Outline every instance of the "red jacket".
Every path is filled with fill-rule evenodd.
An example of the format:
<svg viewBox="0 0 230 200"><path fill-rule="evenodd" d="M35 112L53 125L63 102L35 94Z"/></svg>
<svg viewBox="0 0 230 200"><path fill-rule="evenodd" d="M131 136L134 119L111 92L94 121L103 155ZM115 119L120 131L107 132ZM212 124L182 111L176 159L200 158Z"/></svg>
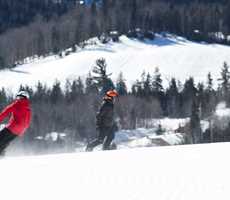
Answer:
<svg viewBox="0 0 230 200"><path fill-rule="evenodd" d="M10 114L11 114L10 117L8 124L7 123L6 128L10 130L13 134L20 136L22 136L28 127L29 127L31 119L31 114L30 103L28 99L24 98L21 98L16 100L5 108L0 114L0 123Z"/></svg>

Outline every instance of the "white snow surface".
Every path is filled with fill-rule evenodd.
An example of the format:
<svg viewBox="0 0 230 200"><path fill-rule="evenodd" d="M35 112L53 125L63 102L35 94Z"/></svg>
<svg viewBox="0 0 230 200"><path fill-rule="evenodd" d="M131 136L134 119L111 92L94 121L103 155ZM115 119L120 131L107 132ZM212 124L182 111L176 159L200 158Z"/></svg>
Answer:
<svg viewBox="0 0 230 200"><path fill-rule="evenodd" d="M222 116L222 118L225 117L230 117L230 108L227 108L226 103L227 102L221 102L217 105L215 115L221 118Z"/></svg>
<svg viewBox="0 0 230 200"><path fill-rule="evenodd" d="M71 80L80 76L84 78L92 69L95 64L95 60L102 57L106 59L108 67L108 72L112 74L112 78L115 82L119 73L122 71L127 82L128 87L138 79L139 79L143 71L153 73L156 67L159 68L163 78L165 87L167 86L169 80L173 77L183 81L191 76L195 77L196 82L201 81L205 82L208 73L210 72L216 81L220 76L220 71L224 61L230 64L230 47L222 45L198 43L189 41L184 38L168 34L165 38L159 33L154 41L146 40L142 41L134 39L130 39L125 36L120 36L120 42L118 43L109 42L108 44L102 44L97 41L97 39L92 39L91 42L98 44L94 45L89 45L85 48L69 55L61 59L54 56L50 56L42 59L38 59L28 64L25 64L17 67L12 70L5 70L0 72L1 87L6 87L9 91L16 92L21 84L32 86L36 85L38 81L45 83L50 86L57 80L61 81L63 88L67 78Z"/></svg>
<svg viewBox="0 0 230 200"><path fill-rule="evenodd" d="M182 144L184 140L183 137L183 133L176 133L176 128L177 130L180 126L184 126L190 120L187 118L183 119L177 118L164 118L160 119L150 119L148 123L154 125L154 128L138 128L134 130L121 130L116 133L115 142L118 146L119 149L123 149L141 147L153 146L158 145L154 143L155 138L156 139L161 139L170 145L175 145ZM162 135L157 135L156 133L159 123L161 126L163 131Z"/></svg>
<svg viewBox="0 0 230 200"><path fill-rule="evenodd" d="M90 200L94 199L107 200L151 200L155 199L160 200L220 200L229 200L230 194L229 186L230 184L230 175L229 171L230 165L229 159L230 143L195 145L182 146L142 148L129 150L104 151L85 153L50 155L44 156L7 158L0 160L1 179L0 183L1 193L1 199L8 200L13 200L17 199L30 200L52 199L59 200Z"/></svg>
<svg viewBox="0 0 230 200"><path fill-rule="evenodd" d="M150 129L138 128L140 129L132 130L122 130L116 133L116 137L115 137L114 141L118 146L119 149L124 149L142 147L153 146L157 146L151 140L157 139L161 139L166 142L169 144L167 145L174 145L181 144L184 140L183 141L183 136L181 133L167 132L167 131L161 135L156 135L156 128Z"/></svg>

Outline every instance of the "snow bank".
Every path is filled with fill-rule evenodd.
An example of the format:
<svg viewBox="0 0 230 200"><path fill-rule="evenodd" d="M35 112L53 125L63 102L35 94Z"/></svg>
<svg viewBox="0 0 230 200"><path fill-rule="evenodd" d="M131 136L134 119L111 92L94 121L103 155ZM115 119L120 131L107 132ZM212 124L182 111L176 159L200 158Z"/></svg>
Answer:
<svg viewBox="0 0 230 200"><path fill-rule="evenodd" d="M222 102L217 105L215 115L221 118L222 117L230 117L230 108L227 108L226 103L227 102Z"/></svg>
<svg viewBox="0 0 230 200"><path fill-rule="evenodd" d="M122 130L116 133L115 141L120 149L127 148L145 147L150 146L157 146L162 145L157 143L158 140L162 140L162 142L166 143L169 145L175 145L183 143L184 139L183 137L183 133L175 133L175 132L177 128L178 130L179 126L184 126L186 122L187 123L189 119L175 119L166 118L162 119L150 119L151 123L155 125L155 128L146 129L144 128L139 128L135 130ZM157 130L159 123L161 126L163 131L162 135L157 135Z"/></svg>

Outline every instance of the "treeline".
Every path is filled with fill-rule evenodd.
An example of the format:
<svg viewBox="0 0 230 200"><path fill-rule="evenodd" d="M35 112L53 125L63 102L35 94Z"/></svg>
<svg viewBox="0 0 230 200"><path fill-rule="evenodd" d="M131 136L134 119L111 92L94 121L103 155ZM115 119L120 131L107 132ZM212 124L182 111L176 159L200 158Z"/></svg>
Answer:
<svg viewBox="0 0 230 200"><path fill-rule="evenodd" d="M35 20L36 16L40 15L44 18L43 19L47 21L54 17L63 15L65 13L69 10L71 6L73 6L74 1L70 0L61 1L57 0L23 0L18 1L16 0L0 0L0 33L2 33L8 30L9 29L23 26L27 25L33 21Z"/></svg>
<svg viewBox="0 0 230 200"><path fill-rule="evenodd" d="M5 9L0 15L2 30L8 30L0 35L0 68L11 67L26 62L28 57L32 58L35 57L46 56L52 54L58 54L69 47L73 51L80 47L84 47L84 41L92 37L100 36L104 33L108 34L111 31L116 31L120 34L128 34L138 28L143 32L169 32L184 36L190 39L200 41L217 42L229 44L230 26L230 16L229 12L230 6L230 1L193 1L177 0L173 1L161 0L144 0L140 1L136 0L110 0L94 1L90 4L79 4L78 1L56 0L43 0L39 1L35 0L20 2L13 0L9 1L1 0L0 5L0 10ZM7 29L10 27L19 27L12 29ZM18 13L21 7L22 12ZM20 26L20 24L25 25L27 26Z"/></svg>
<svg viewBox="0 0 230 200"><path fill-rule="evenodd" d="M180 131L187 134L187 138L186 143L196 143L214 141L226 141L230 140L230 135L228 131L215 128L210 136L210 130L203 134L201 131L200 119L208 119L212 116L217 104L222 101L230 103L230 76L229 67L225 62L221 70L218 89L214 89L213 84L213 79L210 73L207 76L207 83L203 83L195 84L192 77L188 78L184 83L172 78L167 89L162 86L162 78L160 72L157 68L153 74L143 72L140 79L132 87L130 91L127 90L125 79L121 73L114 84L106 70L106 61L103 59L98 59L93 70L84 81L80 77L74 81L67 80L63 87L60 82L56 81L51 89L41 83L37 84L36 88L32 88L28 86L21 86L21 89L27 90L31 97L33 116L32 124L28 132L23 139L25 144L29 145L34 144L44 144L48 133L56 132L66 134L64 141L60 135L59 140L60 144L67 143L69 148L74 148L77 141L83 141L91 139L96 136L95 125L95 116L101 103L104 93L109 89L116 88L120 95L115 104L116 114L116 120L120 128L125 129L134 129L138 127L149 127L149 119L166 117L175 118L190 118L190 124L186 127L180 127ZM0 105L2 109L12 98L8 97L3 88L0 93ZM45 150L44 146L38 148Z"/></svg>

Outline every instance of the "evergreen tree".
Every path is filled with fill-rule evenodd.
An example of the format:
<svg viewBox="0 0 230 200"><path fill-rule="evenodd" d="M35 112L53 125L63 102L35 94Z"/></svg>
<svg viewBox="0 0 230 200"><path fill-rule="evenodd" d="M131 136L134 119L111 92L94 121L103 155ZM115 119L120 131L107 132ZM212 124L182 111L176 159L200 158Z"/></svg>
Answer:
<svg viewBox="0 0 230 200"><path fill-rule="evenodd" d="M181 93L182 103L182 115L185 117L187 117L191 115L191 110L193 101L197 100L196 99L197 94L197 90L195 86L193 77L190 77L189 79L185 81L184 87Z"/></svg>
<svg viewBox="0 0 230 200"><path fill-rule="evenodd" d="M103 58L96 60L96 65L93 69L93 73L96 75L92 77L95 81L101 93L101 95L105 95L105 94L108 90L115 89L114 85L112 81L112 80L108 77L112 75L111 74L107 74L107 66L106 62L104 58Z"/></svg>
<svg viewBox="0 0 230 200"><path fill-rule="evenodd" d="M52 28L51 38L52 40L52 51L54 54L58 54L60 50L60 44L59 46L60 40L60 35L56 27L54 25Z"/></svg>
<svg viewBox="0 0 230 200"><path fill-rule="evenodd" d="M143 97L143 86L142 88L143 85L141 81L137 80L136 81L132 86L131 91L132 91L132 95L136 96L137 97Z"/></svg>
<svg viewBox="0 0 230 200"><path fill-rule="evenodd" d="M137 90L138 84L137 85L138 81L137 79L133 85L132 84L131 90L131 94L135 96L137 96L137 92L138 88Z"/></svg>
<svg viewBox="0 0 230 200"><path fill-rule="evenodd" d="M83 82L81 78L82 77L78 77L78 79L76 81L76 93L79 97L80 96L84 95L84 90L85 90Z"/></svg>
<svg viewBox="0 0 230 200"><path fill-rule="evenodd" d="M174 117L178 117L180 112L180 97L177 85L175 78L172 78L170 83L169 86L169 87L166 92L167 106L167 112L169 116Z"/></svg>
<svg viewBox="0 0 230 200"><path fill-rule="evenodd" d="M164 89L162 85L162 80L161 75L159 71L159 68L157 67L156 66L155 71L153 77L152 84L152 88L153 96L158 99L161 105L161 108L164 113L165 116L167 113L167 104L165 96Z"/></svg>
<svg viewBox="0 0 230 200"><path fill-rule="evenodd" d="M207 104L205 96L204 85L203 83L199 83L197 87L197 102L199 106L200 112L200 118L203 118L205 115Z"/></svg>
<svg viewBox="0 0 230 200"><path fill-rule="evenodd" d="M226 25L226 32L225 30L227 36L230 32L230 15L229 11L230 7L230 1L227 1L227 5L226 3L223 14L224 25Z"/></svg>
<svg viewBox="0 0 230 200"><path fill-rule="evenodd" d="M74 102L76 99L84 94L84 85L80 77L78 79L73 81L70 87L70 91L69 96L71 102Z"/></svg>
<svg viewBox="0 0 230 200"><path fill-rule="evenodd" d="M6 92L4 88L3 87L0 91L0 110L2 110L6 104L7 102L7 97Z"/></svg>
<svg viewBox="0 0 230 200"><path fill-rule="evenodd" d="M132 30L136 30L134 29L137 28L136 24L138 19L137 16L137 4L136 0L131 0L131 7L130 5L131 13L131 22L130 27Z"/></svg>
<svg viewBox="0 0 230 200"><path fill-rule="evenodd" d="M109 19L109 0L102 0L102 22L101 24L102 28L102 32L106 32L105 33L108 31Z"/></svg>
<svg viewBox="0 0 230 200"><path fill-rule="evenodd" d="M143 85L143 93L144 97L149 98L151 97L152 93L151 79L151 75L148 73L147 72L146 78Z"/></svg>
<svg viewBox="0 0 230 200"><path fill-rule="evenodd" d="M202 134L200 122L199 107L198 103L194 101L193 101L192 105L192 109L191 113L190 122L191 133L192 141L193 144L201 143L202 141Z"/></svg>
<svg viewBox="0 0 230 200"><path fill-rule="evenodd" d="M159 68L157 67L156 66L153 78L152 86L153 88L153 92L157 95L162 94L163 90L162 81L161 75L159 71Z"/></svg>
<svg viewBox="0 0 230 200"><path fill-rule="evenodd" d="M207 80L207 86L204 91L204 98L205 110L203 110L203 112L204 116L208 116L212 114L212 113L215 109L216 93L214 89L213 88L213 80L211 74L212 73L208 73Z"/></svg>
<svg viewBox="0 0 230 200"><path fill-rule="evenodd" d="M90 36L93 37L98 35L99 33L99 29L97 21L98 17L99 17L97 11L97 6L95 1L93 1L91 5L91 15L90 30Z"/></svg>
<svg viewBox="0 0 230 200"><path fill-rule="evenodd" d="M226 62L224 62L223 67L221 70L221 78L218 80L221 81L220 84L220 88L221 96L223 99L224 100L228 101L227 100L229 95L230 83L230 76L229 67Z"/></svg>
<svg viewBox="0 0 230 200"><path fill-rule="evenodd" d="M60 83L59 81L56 81L53 86L50 94L50 100L52 104L56 104L62 100L64 96L61 88Z"/></svg>
<svg viewBox="0 0 230 200"><path fill-rule="evenodd" d="M90 72L87 77L85 83L86 87L85 91L86 89L86 94L98 94L98 89L96 83L95 83L91 74Z"/></svg>
<svg viewBox="0 0 230 200"><path fill-rule="evenodd" d="M3 57L1 55L0 57L0 69L4 69L6 66L5 65L5 61Z"/></svg>
<svg viewBox="0 0 230 200"><path fill-rule="evenodd" d="M36 84L36 89L33 96L33 101L37 102L46 101L48 100L47 93L47 87L42 85L43 84L39 81L37 85Z"/></svg>
<svg viewBox="0 0 230 200"><path fill-rule="evenodd" d="M38 34L37 39L37 55L40 56L44 55L45 51L45 39L43 34L40 30L37 34Z"/></svg>
<svg viewBox="0 0 230 200"><path fill-rule="evenodd" d="M205 89L209 92L212 92L213 90L213 79L210 72L209 71L207 78L207 88Z"/></svg>
<svg viewBox="0 0 230 200"><path fill-rule="evenodd" d="M124 77L123 78L123 73L121 72L118 77L116 85L116 89L119 95L123 96L128 94L127 88Z"/></svg>

